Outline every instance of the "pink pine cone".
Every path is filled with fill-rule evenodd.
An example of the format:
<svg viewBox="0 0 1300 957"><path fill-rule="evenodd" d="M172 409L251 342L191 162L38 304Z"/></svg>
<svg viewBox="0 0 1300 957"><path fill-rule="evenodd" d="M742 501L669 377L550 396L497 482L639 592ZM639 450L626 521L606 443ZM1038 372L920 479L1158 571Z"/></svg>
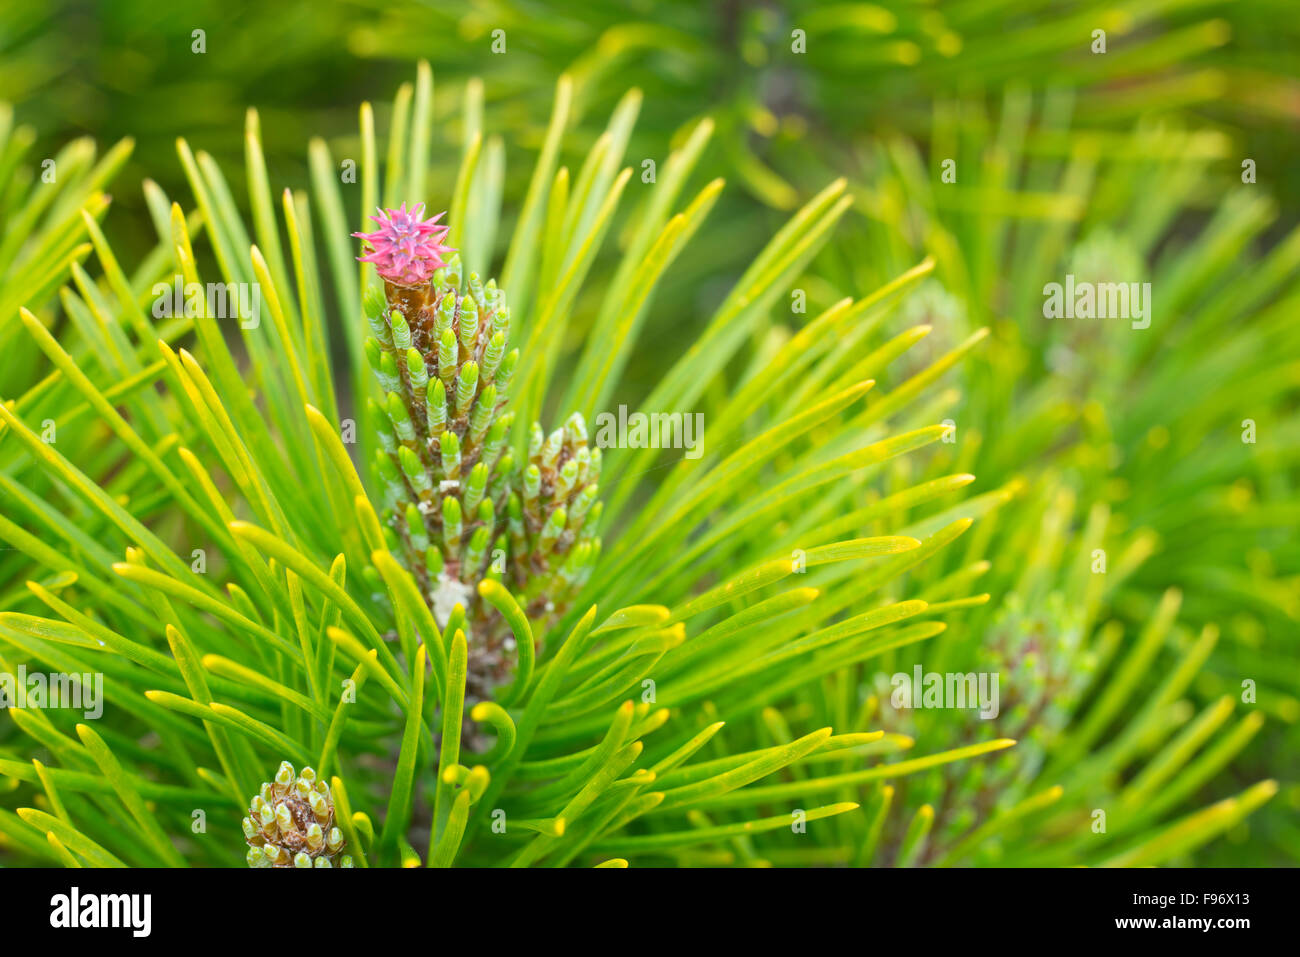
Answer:
<svg viewBox="0 0 1300 957"><path fill-rule="evenodd" d="M433 271L445 264L444 255L456 250L441 244L450 227L437 224L444 212L428 220L421 219L425 204L417 203L408 211L404 202L399 209L377 210L379 216L369 217L378 224L378 229L370 233L357 232L352 235L365 241L371 249L368 255L358 257L360 261L373 263L378 274L387 281L401 286L418 286L428 282Z"/></svg>

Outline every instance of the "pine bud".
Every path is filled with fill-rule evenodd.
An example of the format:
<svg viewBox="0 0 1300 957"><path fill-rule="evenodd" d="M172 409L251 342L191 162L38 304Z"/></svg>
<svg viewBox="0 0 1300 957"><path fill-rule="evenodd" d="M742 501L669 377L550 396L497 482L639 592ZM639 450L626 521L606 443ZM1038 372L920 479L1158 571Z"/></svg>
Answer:
<svg viewBox="0 0 1300 957"><path fill-rule="evenodd" d="M394 347L404 354L411 346L411 333L406 319L399 310L393 309L390 313L390 319Z"/></svg>
<svg viewBox="0 0 1300 957"><path fill-rule="evenodd" d="M313 769L305 768L296 776L292 765L283 762L273 781L263 785L260 794L250 802L250 812L243 822L244 835L249 846L245 861L251 867L317 867L350 866L350 858L338 859L344 844L341 832L334 824L334 807L329 787L324 781L317 781ZM267 796L275 801L274 810Z"/></svg>
<svg viewBox="0 0 1300 957"><path fill-rule="evenodd" d="M560 470L555 482L554 496L557 501L566 501L576 482L579 469L578 462L574 459L569 459Z"/></svg>
<svg viewBox="0 0 1300 957"><path fill-rule="evenodd" d="M564 444L564 433L562 429L558 429L550 434L543 445L540 454L540 466L543 471L548 473L554 470L556 462Z"/></svg>
<svg viewBox="0 0 1300 957"><path fill-rule="evenodd" d="M478 367L476 362L470 360L465 363L458 376L456 392L455 411L457 418L465 416L468 412L477 388L478 376Z"/></svg>
<svg viewBox="0 0 1300 957"><path fill-rule="evenodd" d="M306 833L306 839L308 848L313 851L318 851L324 846L325 840L325 836L319 823L313 821L308 827Z"/></svg>
<svg viewBox="0 0 1300 957"><path fill-rule="evenodd" d="M435 321L435 338L440 343L445 332L452 329L454 322L457 303L455 293L449 293L444 295L438 300Z"/></svg>
<svg viewBox="0 0 1300 957"><path fill-rule="evenodd" d="M453 557L458 554L461 542L462 532L462 513L459 501L455 497L448 496L443 499L442 507L443 519L443 532L444 544L447 550Z"/></svg>
<svg viewBox="0 0 1300 957"><path fill-rule="evenodd" d="M464 508L468 512L473 513L483 499L483 495L485 491L488 478L488 468L482 461L474 465L469 474L463 499Z"/></svg>
<svg viewBox="0 0 1300 957"><path fill-rule="evenodd" d="M498 387L499 395L503 401L507 395L513 374L518 361L519 353L518 349L514 349L503 359L495 380Z"/></svg>
<svg viewBox="0 0 1300 957"><path fill-rule="evenodd" d="M438 266L430 275L430 283L432 288L436 294L441 294L447 290L447 271L446 266Z"/></svg>
<svg viewBox="0 0 1300 957"><path fill-rule="evenodd" d="M340 828L334 827L328 832L327 847L331 854L337 853L344 846L344 838Z"/></svg>
<svg viewBox="0 0 1300 957"><path fill-rule="evenodd" d="M421 407L425 402L428 383L428 376L423 356L416 348L407 349L406 357L408 372L413 394L417 407Z"/></svg>
<svg viewBox="0 0 1300 957"><path fill-rule="evenodd" d="M453 254L446 262L448 287L453 290L459 290L462 277L462 266L460 258L458 254Z"/></svg>
<svg viewBox="0 0 1300 957"><path fill-rule="evenodd" d="M540 492L541 480L541 473L536 464L531 464L524 470L524 501L530 504L536 501Z"/></svg>
<svg viewBox="0 0 1300 957"><path fill-rule="evenodd" d="M491 382L504 356L505 350L505 337L503 332L494 332L484 351L482 373L484 380Z"/></svg>
<svg viewBox="0 0 1300 957"><path fill-rule="evenodd" d="M441 379L436 379L427 394L427 424L430 437L435 439L447 428L447 420L446 389Z"/></svg>
<svg viewBox="0 0 1300 957"><path fill-rule="evenodd" d="M543 554L550 552L559 536L565 529L567 522L566 509L562 506L556 508L551 514L544 526L539 538L538 550Z"/></svg>
<svg viewBox="0 0 1300 957"><path fill-rule="evenodd" d="M504 305L500 305L493 310L491 321L491 329L494 334L501 333L503 340L508 338L510 319L510 311L508 307Z"/></svg>
<svg viewBox="0 0 1300 957"><path fill-rule="evenodd" d="M492 415L496 408L497 391L495 385L488 385L481 393L474 407L470 420L470 437L471 443L476 445L482 442L492 419Z"/></svg>
<svg viewBox="0 0 1300 957"><path fill-rule="evenodd" d="M460 445L456 432L446 431L441 435L440 446L442 476L443 480L459 481L461 460Z"/></svg>
<svg viewBox="0 0 1300 957"><path fill-rule="evenodd" d="M403 443L413 442L415 435L414 426L401 396L396 392L389 392L386 398L385 408L392 423L395 434L399 441Z"/></svg>
<svg viewBox="0 0 1300 957"><path fill-rule="evenodd" d="M375 336L383 342L391 343L386 315L388 307L386 298L382 286L372 285L365 290L362 300L364 314Z"/></svg>
<svg viewBox="0 0 1300 957"><path fill-rule="evenodd" d="M389 385L386 391L395 391L402 385L396 361L392 353L385 352L380 355L378 374L381 386Z"/></svg>
<svg viewBox="0 0 1300 957"><path fill-rule="evenodd" d="M376 345L387 351L393 348L392 332L386 315L387 305L382 290L373 287L366 293L366 303L364 309L368 325L373 336L377 341ZM378 296L378 305L372 308L373 304L369 302L372 293Z"/></svg>
<svg viewBox="0 0 1300 957"><path fill-rule="evenodd" d="M570 507L570 525L576 522L580 525L583 519L596 501L599 491L597 486L593 484L588 484L578 493Z"/></svg>
<svg viewBox="0 0 1300 957"><path fill-rule="evenodd" d="M420 460L418 455L409 448L402 446L399 450L399 463L406 478L421 500L425 500L432 489L432 483Z"/></svg>
<svg viewBox="0 0 1300 957"><path fill-rule="evenodd" d="M392 373L397 368L394 364L391 372L384 361L386 354L374 337L367 337L363 345L363 349L368 363L384 391L388 392L398 387L399 381Z"/></svg>
<svg viewBox="0 0 1300 957"><path fill-rule="evenodd" d="M459 314L459 338L462 346L468 353L473 354L477 338L479 323L478 307L476 298L470 295L466 295L461 302Z"/></svg>
<svg viewBox="0 0 1300 957"><path fill-rule="evenodd" d="M439 345L438 358L438 376L450 390L457 373L458 349L457 342L454 332L448 327L442 334Z"/></svg>
<svg viewBox="0 0 1300 957"><path fill-rule="evenodd" d="M580 412L574 412L565 423L565 428L574 444L585 445L588 439L588 435L585 420Z"/></svg>

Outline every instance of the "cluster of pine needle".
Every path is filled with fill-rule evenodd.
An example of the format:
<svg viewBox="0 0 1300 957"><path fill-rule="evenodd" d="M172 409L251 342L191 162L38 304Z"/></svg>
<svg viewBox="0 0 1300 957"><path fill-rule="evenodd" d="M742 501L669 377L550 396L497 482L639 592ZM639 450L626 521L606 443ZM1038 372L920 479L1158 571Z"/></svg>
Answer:
<svg viewBox="0 0 1300 957"><path fill-rule="evenodd" d="M584 73L561 76L539 154L485 130L481 85L466 86L453 150L436 139L433 73L424 63L383 114L362 103L358 138L307 143L308 188L276 192L255 110L247 113L242 170L177 143L184 194L143 183L156 246L133 263L116 255L107 193L133 148L75 140L56 156L57 180L42 182L27 129L0 114L0 668L103 676L104 717L10 707L0 721L0 853L10 862L102 866L1123 865L1183 862L1222 834L1239 835L1280 786L1246 756L1265 723L1294 726L1300 692L1266 636L1296 619L1296 556L1276 537L1296 508L1296 300L1300 234L1263 241L1278 214L1263 190L1222 188L1237 173L1226 137L1173 126L1070 130L1070 96L1008 91L993 121L946 101L935 107L934 153L957 158L958 183L941 184L907 136L883 135L835 170L815 141L782 148L791 183L758 168L735 149L735 116L690 122L647 180L629 146L644 97L629 91L583 154L572 151ZM710 215L727 187L705 160L716 135L751 192L790 210L709 312L662 335L663 303L693 302L727 230ZM444 209L457 253L418 303L382 283L351 235L376 207ZM1144 332L1042 320L1040 287L1065 271L1153 280L1163 319ZM590 448L586 423L629 397L630 372L662 367L634 403L647 410L703 412L707 442L698 461L660 450ZM928 672L997 672L1004 694L999 717L892 706L889 677L921 663ZM264 321L245 325L200 307L158 317L156 287L183 282L257 284ZM1166 242L1180 212L1214 195L1212 215L1192 238ZM1263 842L1293 856L1295 842L1271 824ZM1243 441L1242 419L1260 424L1258 442Z"/></svg>

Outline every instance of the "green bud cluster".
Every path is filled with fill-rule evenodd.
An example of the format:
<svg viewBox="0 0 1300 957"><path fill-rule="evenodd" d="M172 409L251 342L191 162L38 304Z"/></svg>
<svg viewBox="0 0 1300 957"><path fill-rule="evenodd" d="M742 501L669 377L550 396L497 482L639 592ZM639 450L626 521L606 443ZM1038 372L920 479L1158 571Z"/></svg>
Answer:
<svg viewBox="0 0 1300 957"><path fill-rule="evenodd" d="M440 627L445 626L456 603L464 607L466 629L483 674L471 677L471 687L486 688L506 678L515 655L507 650L509 630L494 609L479 600L476 585L486 577L503 580L534 618L535 634L544 634L546 620L561 612L590 575L601 546L593 534L600 508L596 500L601 453L588 449L585 425L578 414L534 449L526 461L508 446L515 415L506 409L520 352L509 348L511 317L503 289L471 272L462 285L460 260L454 254L423 286L375 285L362 302L370 332L364 349L383 396L368 403L369 422L378 440L373 469L382 496L385 536L392 551L416 579Z"/></svg>
<svg viewBox="0 0 1300 957"><path fill-rule="evenodd" d="M518 351L506 352L510 313L493 280L484 285L471 273L468 293L460 294L461 266L455 255L422 286L379 285L368 290L363 303L370 332L364 349L384 396L369 413L379 444L374 469L384 496L385 522L400 545L395 551L417 578L432 606L442 578L472 585L485 575L512 462L499 463L513 417L504 411Z"/></svg>
<svg viewBox="0 0 1300 957"><path fill-rule="evenodd" d="M328 783L317 779L314 770L305 766L298 775L287 761L282 763L274 779L263 784L250 803L248 815L241 821L248 848L246 859L249 867L322 868L353 866L351 857L341 854L345 842L342 832L334 823L334 804Z"/></svg>
<svg viewBox="0 0 1300 957"><path fill-rule="evenodd" d="M602 507L598 499L598 486L602 465L600 448L589 448L585 420L575 412L562 427L546 436L538 423L533 426L528 457L516 490L509 497L507 518L514 585L522 590L530 615L544 619L559 609L589 578L600 551L600 540L595 534Z"/></svg>

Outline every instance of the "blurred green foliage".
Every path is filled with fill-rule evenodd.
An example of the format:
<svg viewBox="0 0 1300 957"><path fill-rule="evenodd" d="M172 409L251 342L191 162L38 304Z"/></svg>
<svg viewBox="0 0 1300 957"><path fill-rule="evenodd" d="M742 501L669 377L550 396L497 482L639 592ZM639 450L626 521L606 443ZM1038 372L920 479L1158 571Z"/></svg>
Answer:
<svg viewBox="0 0 1300 957"><path fill-rule="evenodd" d="M261 110L268 154L288 173L303 173L301 146L311 135L352 136L354 103L363 99L383 103L418 58L430 60L438 79L437 116L448 122L470 75L482 77L491 127L540 138L554 79L565 70L575 78L575 114L593 134L625 89L639 86L646 98L631 153L707 113L719 124L718 147L732 172L757 198L786 210L811 193L798 157L778 159L784 148L807 145L834 164L880 131L899 130L925 142L931 134L931 105L938 96L994 104L1007 83L1075 91L1077 123L1122 131L1154 111L1187 113L1213 128L1238 132L1289 209L1300 194L1293 130L1300 111L1293 5L1286 1L1169 0L1117 3L1049 0L849 3L640 0L584 3L343 0L335 3L202 0L174 6L143 0L15 0L0 10L0 99L19 104L19 120L37 124L45 150L79 132L93 131L102 141L134 136L147 156L163 155L180 134L208 147L220 162L237 155L237 143L206 143L206 134L237 125L247 105ZM178 170L151 170L169 192L180 183ZM1091 52L1095 29L1108 34L1105 55ZM194 53L195 30L204 31L205 53ZM499 30L505 52L492 51ZM796 30L806 52L794 53Z"/></svg>

